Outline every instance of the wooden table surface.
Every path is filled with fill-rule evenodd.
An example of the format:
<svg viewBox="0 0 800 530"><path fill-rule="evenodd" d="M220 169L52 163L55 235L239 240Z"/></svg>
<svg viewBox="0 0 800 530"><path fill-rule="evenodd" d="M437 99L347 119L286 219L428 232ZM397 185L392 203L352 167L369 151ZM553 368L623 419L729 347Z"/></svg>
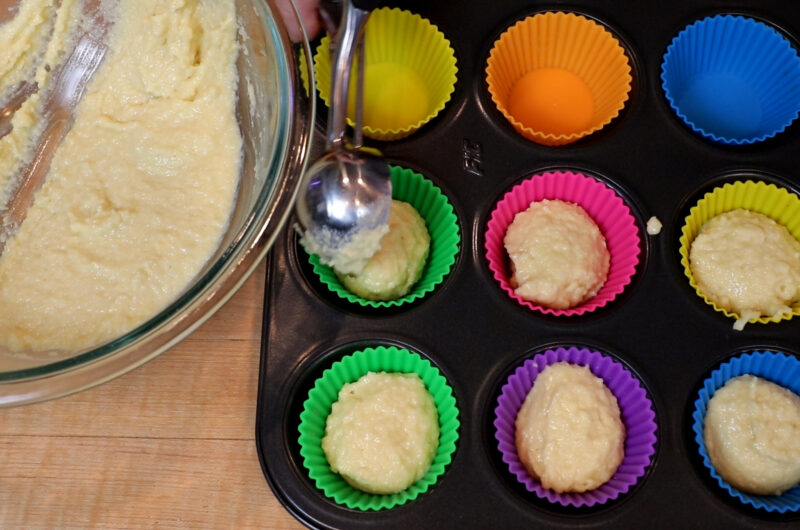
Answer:
<svg viewBox="0 0 800 530"><path fill-rule="evenodd" d="M189 338L151 362L111 382L59 400L10 409L0 409L0 528L129 528L133 527L242 528L302 528L273 496L260 468L254 441L262 309L265 272L263 264L224 307Z"/></svg>

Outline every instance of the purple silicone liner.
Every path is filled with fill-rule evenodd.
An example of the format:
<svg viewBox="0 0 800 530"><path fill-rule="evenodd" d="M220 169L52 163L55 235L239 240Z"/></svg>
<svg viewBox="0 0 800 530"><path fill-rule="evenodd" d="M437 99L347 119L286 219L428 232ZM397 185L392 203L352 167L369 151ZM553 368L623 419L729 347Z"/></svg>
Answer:
<svg viewBox="0 0 800 530"><path fill-rule="evenodd" d="M509 470L527 489L541 498L563 506L588 507L614 500L631 489L645 473L655 452L657 424L653 405L641 383L628 369L608 356L586 348L560 347L536 355L519 366L502 387L495 413L495 437L504 462L509 466ZM515 423L518 412L539 373L549 365L558 362L566 362L574 364L588 366L593 374L601 378L617 399L626 432L623 461L611 479L597 489L581 493L559 493L541 486L539 482L528 474L517 453L515 441Z"/></svg>

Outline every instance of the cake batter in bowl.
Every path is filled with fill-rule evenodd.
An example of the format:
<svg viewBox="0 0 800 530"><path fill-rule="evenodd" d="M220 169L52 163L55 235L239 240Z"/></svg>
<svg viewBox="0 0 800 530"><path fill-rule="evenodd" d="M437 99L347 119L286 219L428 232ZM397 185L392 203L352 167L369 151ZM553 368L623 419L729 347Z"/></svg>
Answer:
<svg viewBox="0 0 800 530"><path fill-rule="evenodd" d="M22 222L6 240L0 259L0 406L34 402L71 393L111 379L155 357L188 335L220 307L254 270L288 218L307 159L314 119L307 41L293 42L287 29L298 21L285 21L273 0L178 1L132 0L63 0L59 3L23 0L12 18L0 26L0 34L23 46L19 61L0 66L0 104L20 80L35 80L37 89L16 111L11 132L0 138L1 210L17 185L15 180L37 155L49 88L79 37L96 31L79 16L86 4L100 5L111 25L105 38L109 49L74 110L74 121L49 162L49 169Z"/></svg>

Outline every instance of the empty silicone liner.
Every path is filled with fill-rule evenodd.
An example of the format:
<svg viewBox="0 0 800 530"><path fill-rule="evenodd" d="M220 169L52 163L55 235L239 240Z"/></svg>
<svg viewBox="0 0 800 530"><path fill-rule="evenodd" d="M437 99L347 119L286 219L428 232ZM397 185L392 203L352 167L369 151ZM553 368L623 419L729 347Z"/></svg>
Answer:
<svg viewBox="0 0 800 530"><path fill-rule="evenodd" d="M549 171L531 177L513 187L498 203L492 212L487 226L485 246L489 269L500 286L509 296L520 304L533 310L554 315L568 316L585 314L608 304L620 294L630 282L639 264L640 248L639 229L629 208L618 194L604 183L581 173L566 171ZM582 207L597 225L605 238L610 257L610 266L606 281L595 296L578 306L566 310L549 308L524 299L516 294L510 282L511 275L509 261L503 242L507 230L516 214L527 209L531 203L545 199L558 199L574 203Z"/></svg>
<svg viewBox="0 0 800 530"><path fill-rule="evenodd" d="M445 195L432 182L416 172L396 166L390 166L393 198L411 204L425 221L430 237L430 251L420 278L407 295L398 299L383 301L366 300L348 291L340 281L331 267L320 263L318 256L310 255L309 259L313 270L325 286L339 297L350 302L364 307L375 308L398 306L420 299L435 289L451 271L459 250L460 240L458 221L452 206Z"/></svg>
<svg viewBox="0 0 800 530"><path fill-rule="evenodd" d="M541 144L553 146L568 144L603 128L620 113L628 99L632 80L630 62L621 44L605 27L583 16L565 12L549 12L532 16L519 21L503 33L495 43L488 58L486 70L488 89L492 100L503 115L523 137Z"/></svg>
<svg viewBox="0 0 800 530"><path fill-rule="evenodd" d="M309 476L324 495L349 508L361 510L378 510L387 509L414 500L435 484L451 461L456 447L459 426L458 411L451 387L437 368L417 354L404 349L393 347L378 346L355 352L334 363L316 382L304 404L300 418L299 433L300 453ZM353 382L369 372L413 373L418 374L433 398L438 412L440 432L439 445L433 461L425 476L404 491L389 495L379 495L366 493L353 488L339 475L331 471L321 445L327 418L341 388L347 383Z"/></svg>
<svg viewBox="0 0 800 530"><path fill-rule="evenodd" d="M383 8L372 11L365 28L365 62L363 108L363 133L370 138L386 141L395 140L409 136L441 112L453 93L457 74L456 59L450 43L436 26L418 15L404 10ZM314 58L317 87L325 104L330 106L330 40L327 36L322 39ZM352 127L354 117L355 73L354 69L351 82L348 122Z"/></svg>
<svg viewBox="0 0 800 530"><path fill-rule="evenodd" d="M711 376L704 381L694 405L693 420L693 429L703 463L722 489L740 501L756 508L784 513L800 510L800 484L778 496L762 496L745 493L729 485L716 471L707 452L704 435L706 410L710 399L727 381L735 377L748 374L763 378L788 389L796 394L800 394L800 360L787 354L769 351L754 351L737 356L723 363L711 373Z"/></svg>
<svg viewBox="0 0 800 530"><path fill-rule="evenodd" d="M718 15L697 21L683 29L668 47L662 63L661 78L665 96L673 110L693 131L714 142L736 145L750 144L770 138L781 132L796 119L800 110L800 57L787 39L767 24L743 16Z"/></svg>
<svg viewBox="0 0 800 530"><path fill-rule="evenodd" d="M705 222L720 214L740 208L763 214L786 227L793 236L800 241L800 198L784 188L761 181L748 180L728 183L709 192L691 208L689 215L685 219L681 232L679 252L681 264L690 284L704 301L718 311L737 320L741 319L741 315L720 307L702 293L695 280L690 265L689 255L692 243ZM765 323L791 319L795 315L800 314L800 300L793 304L791 313L786 313L775 316L764 316L748 319L750 323Z"/></svg>
<svg viewBox="0 0 800 530"><path fill-rule="evenodd" d="M584 348L570 347L558 347L536 355L526 361L514 371L502 388L495 411L495 436L502 459L508 466L509 470L526 489L542 499L565 506L580 507L606 503L628 492L644 475L652 460L655 450L657 425L653 405L640 381L620 363L599 352ZM617 399L626 432L623 460L611 479L596 489L581 493L559 493L545 488L527 472L517 453L515 437L517 415L537 377L547 366L559 362L565 362L588 367L594 375L600 378Z"/></svg>

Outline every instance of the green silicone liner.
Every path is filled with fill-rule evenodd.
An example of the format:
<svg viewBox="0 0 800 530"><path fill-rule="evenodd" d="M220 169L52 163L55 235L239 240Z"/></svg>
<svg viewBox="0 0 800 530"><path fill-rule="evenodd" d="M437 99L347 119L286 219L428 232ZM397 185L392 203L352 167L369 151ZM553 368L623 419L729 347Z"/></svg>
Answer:
<svg viewBox="0 0 800 530"><path fill-rule="evenodd" d="M391 346L378 346L363 349L346 356L324 371L305 400L300 418L299 433L300 454L309 476L323 493L338 504L363 511L388 509L413 500L434 485L450 463L456 447L459 426L458 411L453 393L444 376L427 360L407 350ZM431 465L424 477L404 491L389 495L378 495L363 492L352 487L339 475L331 471L321 446L327 418L341 388L347 383L354 382L370 371L413 373L418 374L433 398L438 412L440 430L439 445Z"/></svg>
<svg viewBox="0 0 800 530"><path fill-rule="evenodd" d="M317 255L310 255L309 260L315 273L327 288L341 298L364 307L379 308L398 306L422 298L434 290L451 270L459 251L460 239L458 222L452 206L443 192L429 180L414 171L397 166L390 166L393 199L410 203L424 219L431 238L429 255L420 278L408 294L398 299L382 301L373 301L362 298L350 292L339 280L331 267L321 264Z"/></svg>

